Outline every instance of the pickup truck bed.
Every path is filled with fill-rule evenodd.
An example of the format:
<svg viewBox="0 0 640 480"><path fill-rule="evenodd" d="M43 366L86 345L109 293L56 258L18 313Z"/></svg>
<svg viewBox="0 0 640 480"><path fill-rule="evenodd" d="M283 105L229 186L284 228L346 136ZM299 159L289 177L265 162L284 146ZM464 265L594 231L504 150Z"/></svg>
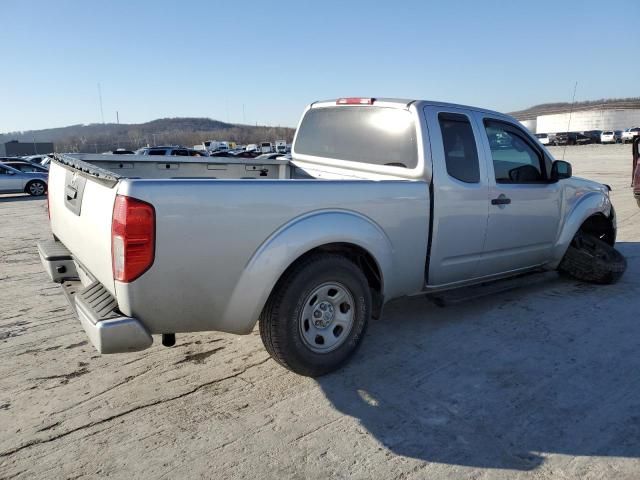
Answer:
<svg viewBox="0 0 640 480"><path fill-rule="evenodd" d="M350 241L356 233L371 251L381 250L380 245L399 252L387 279L391 295L408 290L420 291L423 285L428 223L422 220L411 225L410 218L425 218L429 210L428 188L425 182L401 179L377 181L342 179L316 180L287 161L256 162L226 162L175 161L166 169L164 159L132 157L124 161L108 155L56 156L50 171L50 210L52 231L59 241L72 253L83 288L90 288L98 282L117 302L119 311L129 318L141 319L145 330L152 334L213 330L241 334L250 332L271 289L270 276L282 274L287 266L285 259L296 252L301 255L314 246ZM133 197L153 205L156 217L155 262L138 281L123 283L114 280L111 259L111 217L117 195ZM314 245L300 239L296 246L296 237L301 235L312 237ZM257 260L263 250L269 250L268 259ZM392 263L381 251L379 261ZM422 245L416 252L416 238L423 238ZM57 199L56 192L65 192L65 198ZM72 187L74 176L79 187ZM260 176L266 168L269 176Z"/></svg>

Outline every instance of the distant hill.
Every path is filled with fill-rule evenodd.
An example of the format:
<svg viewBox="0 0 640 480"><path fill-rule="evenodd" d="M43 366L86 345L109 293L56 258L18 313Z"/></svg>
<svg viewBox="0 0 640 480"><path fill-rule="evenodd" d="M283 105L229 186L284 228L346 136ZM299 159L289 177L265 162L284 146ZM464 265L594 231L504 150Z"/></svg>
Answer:
<svg viewBox="0 0 640 480"><path fill-rule="evenodd" d="M576 102L573 106L573 111L600 109L640 109L640 97L631 97L633 98L610 99L602 99L590 101ZM508 113L512 116L519 120L527 120L534 119L540 115L563 113L569 112L572 108L571 102L557 102L537 105L524 110Z"/></svg>
<svg viewBox="0 0 640 480"><path fill-rule="evenodd" d="M22 142L54 142L57 151L99 152L121 148L135 149L146 145L175 144L192 146L206 140L228 140L243 144L284 139L291 143L295 129L290 128L231 124L207 118L163 118L140 124L117 124L111 123L103 124L73 125L65 127L0 134L0 143L15 140Z"/></svg>

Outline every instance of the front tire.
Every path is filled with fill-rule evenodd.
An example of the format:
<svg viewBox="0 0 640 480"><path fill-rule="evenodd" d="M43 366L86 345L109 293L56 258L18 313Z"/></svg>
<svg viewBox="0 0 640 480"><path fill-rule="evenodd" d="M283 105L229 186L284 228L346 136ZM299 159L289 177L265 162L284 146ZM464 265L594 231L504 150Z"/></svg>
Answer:
<svg viewBox="0 0 640 480"><path fill-rule="evenodd" d="M26 193L28 193L33 196L42 196L46 192L47 188L46 184L42 181L38 180L35 180L28 183L25 189Z"/></svg>
<svg viewBox="0 0 640 480"><path fill-rule="evenodd" d="M558 268L560 273L569 275L579 280L599 284L612 284L619 280L625 271L627 264L625 257L612 246L600 239L588 234L578 233L573 239Z"/></svg>
<svg viewBox="0 0 640 480"><path fill-rule="evenodd" d="M301 375L316 377L332 372L341 367L355 352L362 342L371 313L371 295L366 277L356 265L345 257L333 254L317 254L304 259L293 266L277 284L262 312L259 322L260 334L266 349L275 360L286 368Z"/></svg>

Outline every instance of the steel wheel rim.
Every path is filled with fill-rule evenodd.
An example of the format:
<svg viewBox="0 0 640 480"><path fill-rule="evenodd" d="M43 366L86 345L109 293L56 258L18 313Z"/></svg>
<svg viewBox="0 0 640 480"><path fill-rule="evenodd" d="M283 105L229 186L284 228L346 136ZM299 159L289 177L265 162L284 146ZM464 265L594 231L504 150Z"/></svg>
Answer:
<svg viewBox="0 0 640 480"><path fill-rule="evenodd" d="M44 192L44 185L38 182L35 182L31 184L29 188L30 192L31 193L35 195L42 195Z"/></svg>
<svg viewBox="0 0 640 480"><path fill-rule="evenodd" d="M337 282L326 282L313 289L311 293L305 298L298 320L300 335L306 347L315 353L328 353L340 347L346 340L353 327L355 314L355 304L353 296L347 287Z"/></svg>

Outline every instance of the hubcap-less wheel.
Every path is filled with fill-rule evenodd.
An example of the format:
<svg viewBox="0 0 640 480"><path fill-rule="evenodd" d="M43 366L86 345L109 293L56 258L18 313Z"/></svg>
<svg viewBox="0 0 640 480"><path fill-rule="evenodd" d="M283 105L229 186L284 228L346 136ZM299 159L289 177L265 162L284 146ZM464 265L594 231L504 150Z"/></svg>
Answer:
<svg viewBox="0 0 640 480"><path fill-rule="evenodd" d="M43 183L39 182L34 182L30 184L28 189L30 194L34 196L39 196L43 195L45 191L45 187Z"/></svg>
<svg viewBox="0 0 640 480"><path fill-rule="evenodd" d="M307 297L299 317L299 327L301 336L306 346L315 353L326 353L336 349L347 339L354 323L355 302L352 295L344 285L334 282L328 282L317 287Z"/></svg>

